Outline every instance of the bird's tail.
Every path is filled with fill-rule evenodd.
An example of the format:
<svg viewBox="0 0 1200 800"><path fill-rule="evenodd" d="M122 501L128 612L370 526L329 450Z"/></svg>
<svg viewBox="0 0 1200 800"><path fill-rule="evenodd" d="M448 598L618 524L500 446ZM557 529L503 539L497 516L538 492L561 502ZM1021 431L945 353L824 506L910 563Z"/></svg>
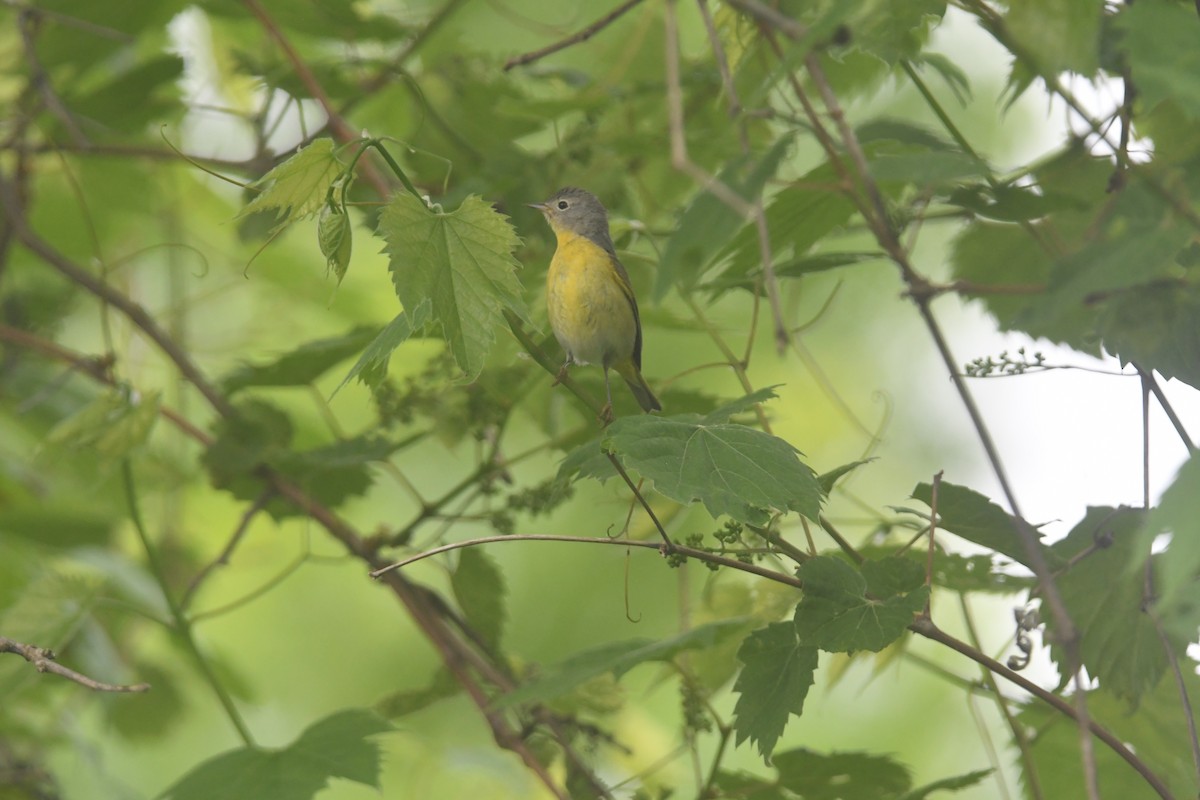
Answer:
<svg viewBox="0 0 1200 800"><path fill-rule="evenodd" d="M662 406L649 387L640 372L636 367L631 364L625 369L618 367L618 371L627 384L638 403L645 412L661 410Z"/></svg>

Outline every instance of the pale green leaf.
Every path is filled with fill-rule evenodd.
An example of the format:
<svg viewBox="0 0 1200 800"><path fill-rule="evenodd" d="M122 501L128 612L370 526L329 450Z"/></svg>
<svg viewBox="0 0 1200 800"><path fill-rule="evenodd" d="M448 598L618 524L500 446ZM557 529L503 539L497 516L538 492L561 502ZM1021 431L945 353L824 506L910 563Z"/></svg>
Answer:
<svg viewBox="0 0 1200 800"><path fill-rule="evenodd" d="M922 610L929 593L925 586L912 586L913 563L896 559L865 563L862 573L836 556L821 556L803 563L798 574L804 583L803 597L795 615L795 626L800 643L831 652L880 651L900 637L913 620L914 614ZM880 596L867 597L869 582L874 590L884 589ZM910 587L901 594L898 590L905 586Z"/></svg>
<svg viewBox="0 0 1200 800"><path fill-rule="evenodd" d="M430 314L430 303L425 300L412 309L400 313L372 339L362 354L333 393L334 395L350 381L357 378L368 386L377 387L382 383L387 374L390 357L397 347L410 338L428 322Z"/></svg>
<svg viewBox="0 0 1200 800"><path fill-rule="evenodd" d="M1165 100L1172 100L1191 121L1200 120L1200 46L1200 21L1194 8L1185 5L1167 2L1145 2L1134 4L1123 4L1116 18L1116 26L1126 34L1119 45L1126 50L1140 100L1150 108Z"/></svg>
<svg viewBox="0 0 1200 800"><path fill-rule="evenodd" d="M1022 523L983 495L971 489L948 482L939 484L937 511L939 531L946 531L1007 556L1017 562L1028 566L1030 558L1017 533L1016 526ZM913 489L912 497L928 504L932 503L932 484L922 483ZM1062 562L1052 551L1039 544L1043 554L1053 566ZM1041 535L1031 527L1030 534L1040 542Z"/></svg>
<svg viewBox="0 0 1200 800"><path fill-rule="evenodd" d="M1048 75L1053 75L1068 70L1091 76L1099 67L1100 26L1104 11L1104 0L1009 0L1009 10L1003 21L1021 49L1032 58L1037 69Z"/></svg>
<svg viewBox="0 0 1200 800"><path fill-rule="evenodd" d="M217 786L222 800L308 800L329 785L332 778L340 778L380 789L381 754L378 746L369 738L392 730L392 726L374 713L364 710L346 710L334 714L313 724L289 746L276 750L248 746L226 752L202 763L164 792L162 797L171 800L211 800Z"/></svg>
<svg viewBox="0 0 1200 800"><path fill-rule="evenodd" d="M1135 703L1161 679L1169 661L1151 616L1143 609L1146 576L1143 570L1130 571L1130 564L1143 563L1149 552L1149 542L1138 535L1146 515L1140 508L1091 508L1065 539L1055 543L1053 550L1069 565L1054 576L1059 595L1079 635L1078 649L1089 674L1115 695ZM1052 614L1045 614L1053 655L1061 666L1067 658L1058 644L1062 637ZM1186 649L1187 639L1172 642L1177 653Z"/></svg>
<svg viewBox="0 0 1200 800"><path fill-rule="evenodd" d="M58 424L46 435L45 446L50 450L86 451L97 455L102 461L112 462L124 457L142 445L147 439L158 417L161 400L161 392L151 392L141 396L135 396L125 390L113 389L99 396L90 404Z"/></svg>
<svg viewBox="0 0 1200 800"><path fill-rule="evenodd" d="M740 694L734 710L733 726L738 744L747 740L753 742L764 757L769 759L791 715L800 716L808 692L813 683L818 660L817 648L802 645L798 640L794 626L785 622L778 622L751 633L738 650L737 657L744 665L733 689Z"/></svg>
<svg viewBox="0 0 1200 800"><path fill-rule="evenodd" d="M813 471L799 459L797 450L782 439L745 426L733 424L707 424L686 419L643 415L620 418L610 426L602 447L618 455L624 465L652 481L657 491L681 503L702 502L714 518L724 514L743 522L765 524L771 512L795 511L812 519L818 515L823 496Z"/></svg>
<svg viewBox="0 0 1200 800"><path fill-rule="evenodd" d="M247 364L226 375L221 381L223 391L228 395L249 387L271 387L306 386L311 384L329 369L358 352L370 342L374 332L370 328L356 327L339 336L314 340L303 344L270 362L257 365Z"/></svg>
<svg viewBox="0 0 1200 800"><path fill-rule="evenodd" d="M397 194L381 213L378 230L385 240L393 280L399 300L406 309L415 309L424 301L430 302L433 320L440 325L457 363L469 379L478 376L497 329L504 325L503 311L510 311L525 319L522 289L515 272L519 265L511 255L520 242L506 218L477 196L469 196L455 212L431 209L408 193Z"/></svg>
<svg viewBox="0 0 1200 800"><path fill-rule="evenodd" d="M262 191L240 212L239 217L245 217L256 212L274 210L279 221L277 229L291 223L317 214L325 203L329 189L343 169L335 154L335 144L331 138L318 138L267 173L253 184Z"/></svg>

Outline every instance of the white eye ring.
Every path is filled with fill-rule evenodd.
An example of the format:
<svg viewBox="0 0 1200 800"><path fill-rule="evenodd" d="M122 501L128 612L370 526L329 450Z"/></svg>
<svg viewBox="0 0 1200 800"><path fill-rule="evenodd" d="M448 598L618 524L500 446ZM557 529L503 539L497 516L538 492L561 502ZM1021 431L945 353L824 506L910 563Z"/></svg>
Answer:
<svg viewBox="0 0 1200 800"><path fill-rule="evenodd" d="M560 200L557 204L558 210L565 210L569 207L569 203L565 200Z"/></svg>

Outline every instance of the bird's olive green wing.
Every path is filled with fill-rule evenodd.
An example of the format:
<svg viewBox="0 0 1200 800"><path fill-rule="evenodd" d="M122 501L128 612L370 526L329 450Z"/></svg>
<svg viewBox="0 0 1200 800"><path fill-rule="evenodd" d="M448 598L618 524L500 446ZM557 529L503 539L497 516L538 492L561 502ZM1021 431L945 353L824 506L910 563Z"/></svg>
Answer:
<svg viewBox="0 0 1200 800"><path fill-rule="evenodd" d="M609 252L610 258L615 268L621 290L630 304L635 324L635 338L632 356L632 361L640 372L641 366L642 340L642 330L637 302L628 273L616 256Z"/></svg>

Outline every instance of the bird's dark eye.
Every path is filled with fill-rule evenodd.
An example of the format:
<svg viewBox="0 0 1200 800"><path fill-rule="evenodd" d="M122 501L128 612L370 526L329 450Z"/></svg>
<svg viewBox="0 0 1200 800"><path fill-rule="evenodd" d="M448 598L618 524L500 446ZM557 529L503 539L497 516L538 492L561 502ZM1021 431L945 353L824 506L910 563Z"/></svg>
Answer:
<svg viewBox="0 0 1200 800"><path fill-rule="evenodd" d="M560 200L557 204L558 210L565 210L569 207L569 203L565 200Z"/></svg>

